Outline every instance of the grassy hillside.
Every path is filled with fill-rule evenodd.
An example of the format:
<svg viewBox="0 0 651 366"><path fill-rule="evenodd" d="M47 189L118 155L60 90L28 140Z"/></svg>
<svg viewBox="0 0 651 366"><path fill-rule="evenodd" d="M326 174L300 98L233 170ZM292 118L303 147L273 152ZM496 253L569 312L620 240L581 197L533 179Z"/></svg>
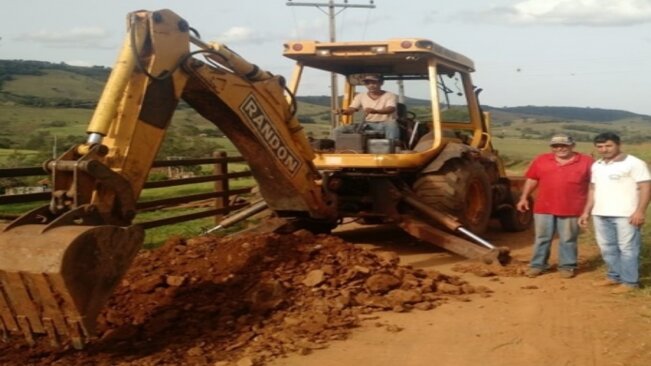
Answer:
<svg viewBox="0 0 651 366"><path fill-rule="evenodd" d="M626 119L641 119L651 123L651 116L643 115L621 110L615 110L595 108L559 107L527 106L511 107L505 108L485 107L486 110L491 112L496 115L500 114L507 119L525 118L535 116L551 120L573 120L597 122L608 122Z"/></svg>
<svg viewBox="0 0 651 366"><path fill-rule="evenodd" d="M25 96L29 96L52 99L64 96L70 99L93 102L97 100L104 84L104 80L100 80L69 71L61 70L47 70L41 75L26 75L18 77L14 77L14 80L6 81L3 86L2 91L12 95Z"/></svg>
<svg viewBox="0 0 651 366"><path fill-rule="evenodd" d="M522 174L532 159L538 154L550 151L547 140L537 140L506 137L508 138L497 138L493 139L493 146L497 149L504 160L507 168L510 174ZM647 141L649 142L632 144L623 142L622 149L626 152L634 155L651 164L651 141ZM582 153L591 155L596 158L599 158L591 142L577 142L575 150Z"/></svg>
<svg viewBox="0 0 651 366"><path fill-rule="evenodd" d="M594 136L599 133L608 131L618 133L622 138L628 142L635 143L647 141L651 140L651 122L647 121L644 117L634 117L626 119L614 120L607 123L575 120L550 120L539 117L528 117L524 118L516 118L506 121L498 119L493 119L493 134L497 137L513 137L529 139L548 139L552 134L561 132L570 134L579 141L591 141Z"/></svg>
<svg viewBox="0 0 651 366"><path fill-rule="evenodd" d="M3 127L0 133L0 149L50 150L55 136L61 149L85 139L85 131L110 70L102 67L85 68L37 61L16 61L0 60L0 123ZM651 140L651 116L641 115L623 111L593 108L553 107L540 107L534 106L501 108L483 107L492 114L494 142L499 146L501 141L513 141L514 148L522 147L526 149L539 144L544 148L544 142L552 134L558 132L570 133L580 141L590 141L595 134L605 131L617 131L627 143L641 143ZM233 150L229 141L219 138L215 127L188 107L182 104L173 116L173 121L168 133L170 139L181 146L176 153L196 152L215 148ZM318 138L328 136L330 118L330 102L328 96L311 96L298 98L298 117L309 135ZM407 98L406 103L410 109L417 112L427 106L427 100ZM503 148L508 151L512 148L508 144Z"/></svg>

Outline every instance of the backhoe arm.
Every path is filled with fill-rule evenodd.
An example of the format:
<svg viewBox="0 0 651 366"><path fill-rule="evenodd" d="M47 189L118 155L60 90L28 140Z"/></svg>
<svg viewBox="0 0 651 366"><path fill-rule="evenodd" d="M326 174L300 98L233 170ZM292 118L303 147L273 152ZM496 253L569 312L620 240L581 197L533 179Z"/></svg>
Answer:
<svg viewBox="0 0 651 366"><path fill-rule="evenodd" d="M320 219L335 219L336 213L332 204L326 196L319 183L320 175L313 163L314 154L305 134L297 119L293 114L284 94L284 78L260 72L259 80L250 80L236 72L231 73L194 59L184 65L189 78L183 93L182 98L203 116L215 124L231 141L246 160L259 187L261 194L271 209L283 216L302 216ZM210 54L230 57L222 62L227 67L232 67L229 61L236 61L240 64L246 63L243 59L219 45L211 45Z"/></svg>
<svg viewBox="0 0 651 366"><path fill-rule="evenodd" d="M132 261L144 238L142 227L130 224L135 214L135 206L174 112L181 98L222 130L246 159L268 206L282 216L335 220L334 205L321 188L319 173L312 163L313 153L285 95L283 79L259 69L225 47L217 44L208 45L191 36L187 22L169 10L152 12L140 11L128 15L128 35L87 129L88 139L45 165L52 175L53 191L51 203L24 215L8 225L0 235L0 335L23 333L29 344L35 342L33 334L47 333L53 345L69 339L79 349L94 332L95 318ZM195 54L206 54L208 63L194 58ZM199 48L190 52L192 42Z"/></svg>

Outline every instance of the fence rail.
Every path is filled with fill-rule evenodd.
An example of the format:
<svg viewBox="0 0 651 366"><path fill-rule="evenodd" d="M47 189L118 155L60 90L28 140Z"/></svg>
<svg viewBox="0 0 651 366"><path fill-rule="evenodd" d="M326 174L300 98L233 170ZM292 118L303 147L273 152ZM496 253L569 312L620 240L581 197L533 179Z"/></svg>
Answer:
<svg viewBox="0 0 651 366"><path fill-rule="evenodd" d="M252 186L234 189L230 189L229 181L234 179L250 177L252 173L248 170L239 172L229 172L229 163L246 162L241 156L229 156L221 151L211 158L167 160L154 161L152 168L193 166L198 165L214 165L213 174L209 175L166 180L145 182L143 189L150 189L189 185L208 182L215 182L215 190L211 192L198 193L137 202L136 206L138 213L155 210L192 205L203 206L212 206L211 209L139 223L146 229L213 216L216 221L222 216L245 206L247 203L237 202L231 202L231 198L250 193ZM9 195L0 195L0 205L37 202L50 200L51 192L37 192L32 193ZM0 169L0 178L14 178L36 176L45 176L49 174L41 167L23 167L21 168L6 168ZM7 220L13 219L20 216L2 213L0 209L0 219Z"/></svg>

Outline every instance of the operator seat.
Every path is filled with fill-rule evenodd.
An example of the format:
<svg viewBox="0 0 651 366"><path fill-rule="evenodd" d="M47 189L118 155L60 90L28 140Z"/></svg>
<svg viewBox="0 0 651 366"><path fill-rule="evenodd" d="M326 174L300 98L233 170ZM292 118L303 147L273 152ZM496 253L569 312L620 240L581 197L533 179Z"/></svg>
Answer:
<svg viewBox="0 0 651 366"><path fill-rule="evenodd" d="M397 120L400 131L400 140L403 147L408 150L413 149L416 143L423 135L427 133L427 129L426 126L416 119L415 113L409 111L404 103L397 103L396 107L398 116Z"/></svg>

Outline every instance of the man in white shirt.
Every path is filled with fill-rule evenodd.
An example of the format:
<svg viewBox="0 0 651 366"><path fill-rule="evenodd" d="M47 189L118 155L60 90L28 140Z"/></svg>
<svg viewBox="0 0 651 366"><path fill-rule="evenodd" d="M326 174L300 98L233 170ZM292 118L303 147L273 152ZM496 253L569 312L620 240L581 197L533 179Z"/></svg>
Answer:
<svg viewBox="0 0 651 366"><path fill-rule="evenodd" d="M644 224L647 209L651 196L651 175L645 162L631 155L621 152L619 136L613 133L602 133L595 137L594 144L602 158L592 165L591 174L591 182L586 206L579 220L579 225L586 226L590 215L592 213L595 230L596 239L608 269L607 279L595 283L596 286L617 286L612 293L625 293L639 287L639 255L641 243L640 227Z"/></svg>
<svg viewBox="0 0 651 366"><path fill-rule="evenodd" d="M341 114L350 115L362 109L364 113L365 131L379 132L384 133L387 139L395 140L399 140L399 127L397 123L397 98L396 94L382 89L383 79L381 75L369 74L362 79L368 91L365 93L358 93L353 99L349 107L341 111ZM335 135L341 133L349 133L354 132L357 126L349 125L343 125L335 129Z"/></svg>

